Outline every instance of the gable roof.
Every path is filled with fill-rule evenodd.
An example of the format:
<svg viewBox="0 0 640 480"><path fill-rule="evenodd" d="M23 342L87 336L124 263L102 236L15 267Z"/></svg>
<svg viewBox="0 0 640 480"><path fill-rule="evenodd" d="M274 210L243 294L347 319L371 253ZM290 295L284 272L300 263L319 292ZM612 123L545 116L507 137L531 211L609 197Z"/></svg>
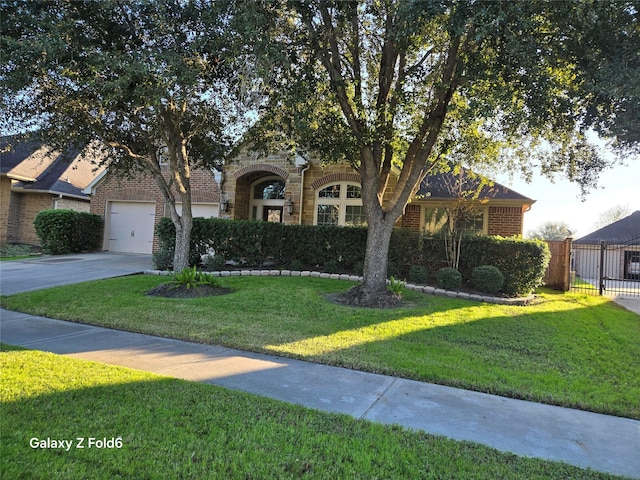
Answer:
<svg viewBox="0 0 640 480"><path fill-rule="evenodd" d="M460 190L468 192L475 192L479 190L477 199L506 200L518 201L524 204L532 204L536 201L529 198L503 185L496 182L486 182L482 186L482 177L472 174L466 174L464 168L462 174L456 174L451 171L429 175L422 181L418 190L415 196L419 199L431 198L432 199L451 199L458 198L456 194L452 191L452 186L456 185L461 179Z"/></svg>
<svg viewBox="0 0 640 480"><path fill-rule="evenodd" d="M95 165L91 160L91 149L80 151L71 149L63 153L51 149L40 142L32 140L13 143L12 139L6 137L0 141L0 175L13 179L12 190L27 192L42 192L84 199L90 198L82 191L103 169L95 170Z"/></svg>
<svg viewBox="0 0 640 480"><path fill-rule="evenodd" d="M574 241L573 244L598 244L603 240L610 244L623 244L628 243L630 239L640 236L640 210L631 213L632 214L591 233Z"/></svg>

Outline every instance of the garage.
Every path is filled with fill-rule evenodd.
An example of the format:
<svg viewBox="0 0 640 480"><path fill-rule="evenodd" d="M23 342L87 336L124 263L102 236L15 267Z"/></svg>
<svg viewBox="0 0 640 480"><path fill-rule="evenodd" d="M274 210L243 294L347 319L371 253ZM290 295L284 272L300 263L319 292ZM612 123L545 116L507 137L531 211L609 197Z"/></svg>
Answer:
<svg viewBox="0 0 640 480"><path fill-rule="evenodd" d="M137 253L152 254L155 213L155 203L151 202L109 202L107 214L108 224L108 235L107 250L115 252Z"/></svg>
<svg viewBox="0 0 640 480"><path fill-rule="evenodd" d="M218 217L218 205L211 203L192 203L192 217L196 217L213 218ZM177 202L176 207L178 214L182 215L182 204Z"/></svg>

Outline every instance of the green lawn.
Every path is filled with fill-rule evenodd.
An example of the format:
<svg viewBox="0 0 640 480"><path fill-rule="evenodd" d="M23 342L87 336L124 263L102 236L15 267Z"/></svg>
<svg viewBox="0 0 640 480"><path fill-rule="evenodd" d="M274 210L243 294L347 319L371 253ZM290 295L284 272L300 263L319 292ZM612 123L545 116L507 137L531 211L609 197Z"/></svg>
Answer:
<svg viewBox="0 0 640 480"><path fill-rule="evenodd" d="M430 435L353 419L346 416L319 412L209 385L177 380L142 372L44 353L3 346L0 356L2 413L0 417L2 478L21 479L181 479L279 479L298 478L321 479L533 479L611 479L615 477L557 463L519 457L467 442L458 442ZM69 450L38 448L38 442L48 439L70 441Z"/></svg>
<svg viewBox="0 0 640 480"><path fill-rule="evenodd" d="M2 297L0 301L4 307L47 316L114 328L305 359L311 361L388 374L558 405L640 419L640 317L600 297L555 293L542 293L538 304L523 307L502 306L406 292L407 308L391 310L356 309L328 302L325 295L346 290L352 283L318 278L280 277L228 277L220 281L234 293L224 296L186 300L147 297L143 293L167 278L153 276L133 276Z"/></svg>

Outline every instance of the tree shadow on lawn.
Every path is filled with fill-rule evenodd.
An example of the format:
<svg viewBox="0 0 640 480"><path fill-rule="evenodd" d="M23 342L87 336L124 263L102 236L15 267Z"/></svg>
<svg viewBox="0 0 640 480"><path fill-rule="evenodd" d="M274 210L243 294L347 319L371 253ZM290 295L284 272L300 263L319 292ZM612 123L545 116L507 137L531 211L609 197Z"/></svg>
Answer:
<svg viewBox="0 0 640 480"><path fill-rule="evenodd" d="M606 304L587 306L577 303L573 308L557 311L527 312L527 307L515 307L521 314L513 315L479 316L460 323L447 315L465 315L464 308L453 311L432 313L421 318L408 316L284 344L266 346L267 350L305 360L380 373L521 399L631 418L640 419L640 372L635 360L640 354L640 336L630 334L638 330L632 314ZM484 312L489 314L490 306L485 304L467 307L471 309L487 307Z"/></svg>

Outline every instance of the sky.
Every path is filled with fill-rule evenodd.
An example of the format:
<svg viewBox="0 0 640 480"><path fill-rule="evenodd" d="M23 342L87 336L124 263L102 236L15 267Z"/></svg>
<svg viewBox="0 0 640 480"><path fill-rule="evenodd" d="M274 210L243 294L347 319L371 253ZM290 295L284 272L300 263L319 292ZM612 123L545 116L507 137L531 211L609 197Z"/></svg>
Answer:
<svg viewBox="0 0 640 480"><path fill-rule="evenodd" d="M594 231L594 224L603 212L615 206L627 206L630 213L640 209L640 160L626 162L626 166L620 165L602 172L596 189L592 189L582 202L579 187L558 176L554 183L544 177L538 175L534 176L530 184L517 176L512 179L505 175L495 177L495 181L509 187L515 191L536 201L524 216L524 237L530 231L538 228L546 222L564 222L574 234L572 238L577 239Z"/></svg>

